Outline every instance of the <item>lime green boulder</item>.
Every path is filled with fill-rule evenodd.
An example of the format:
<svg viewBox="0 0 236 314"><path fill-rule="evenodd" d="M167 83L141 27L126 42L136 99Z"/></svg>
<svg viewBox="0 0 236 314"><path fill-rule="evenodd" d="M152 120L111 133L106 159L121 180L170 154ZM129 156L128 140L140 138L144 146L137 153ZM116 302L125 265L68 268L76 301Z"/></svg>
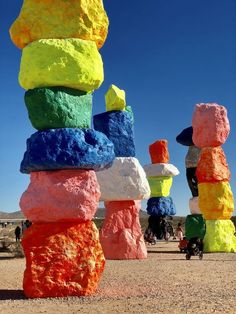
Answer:
<svg viewBox="0 0 236 314"><path fill-rule="evenodd" d="M188 241L189 239L196 237L202 239L204 238L206 230L205 220L201 214L195 214L193 215L189 215L186 217L185 226L185 235Z"/></svg>
<svg viewBox="0 0 236 314"><path fill-rule="evenodd" d="M112 84L105 95L106 109L106 111L119 110L125 110L126 102L125 95L125 91L120 89L116 86Z"/></svg>
<svg viewBox="0 0 236 314"><path fill-rule="evenodd" d="M172 184L173 180L172 177L153 176L148 177L148 179L151 191L151 197L159 197L163 196L166 197L170 195L170 191Z"/></svg>
<svg viewBox="0 0 236 314"><path fill-rule="evenodd" d="M88 92L99 88L104 78L102 58L97 49L96 43L92 41L89 41L76 38L69 38L67 39L42 39L35 41L28 45L23 49L19 75L19 82L22 87L27 90L39 87L56 86L64 86Z"/></svg>
<svg viewBox="0 0 236 314"><path fill-rule="evenodd" d="M229 253L232 252L236 252L236 236L234 235L235 231L234 223L230 220L206 220L206 233L204 239L204 251L207 252L225 252Z"/></svg>
<svg viewBox="0 0 236 314"><path fill-rule="evenodd" d="M92 104L92 94L88 94L85 92L74 89L63 87L46 87L44 88L37 88L29 90L25 93L25 103L28 110L28 115L33 127L39 130L62 128L91 128Z"/></svg>

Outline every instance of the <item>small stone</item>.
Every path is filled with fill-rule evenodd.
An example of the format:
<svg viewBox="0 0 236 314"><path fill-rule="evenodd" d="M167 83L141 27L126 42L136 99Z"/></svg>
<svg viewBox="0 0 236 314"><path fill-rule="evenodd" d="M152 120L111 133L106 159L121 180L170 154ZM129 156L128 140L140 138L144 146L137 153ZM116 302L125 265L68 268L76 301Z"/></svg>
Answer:
<svg viewBox="0 0 236 314"><path fill-rule="evenodd" d="M153 164L160 163L168 163L169 161L168 143L167 140L158 140L149 146L149 151L151 158L151 160Z"/></svg>
<svg viewBox="0 0 236 314"><path fill-rule="evenodd" d="M197 197L198 195L198 183L196 174L196 170L197 168L195 167L193 168L186 168L186 175L187 181L193 197Z"/></svg>
<svg viewBox="0 0 236 314"><path fill-rule="evenodd" d="M25 231L22 243L26 259L26 268L24 273L23 286L25 296L29 298L38 298L59 297L92 295L96 290L101 276L104 269L105 260L99 239L99 234L94 222L88 221L80 224L76 223L50 223L34 224Z"/></svg>
<svg viewBox="0 0 236 314"><path fill-rule="evenodd" d="M188 241L189 240L192 238L197 237L201 239L203 239L205 235L206 231L206 224L204 219L202 215L200 214L191 214L193 215L189 215L186 217L185 226L185 235Z"/></svg>
<svg viewBox="0 0 236 314"><path fill-rule="evenodd" d="M170 191L173 181L172 177L149 177L147 178L150 186L151 192L151 197L155 197L164 196L166 197L170 195Z"/></svg>
<svg viewBox="0 0 236 314"><path fill-rule="evenodd" d="M33 222L55 222L62 221L66 222L70 221L83 222L92 219L98 207L100 195L100 190L95 172L91 170L63 170L59 171L48 171L32 172L30 176L30 183L27 189L21 197L20 206L23 213L26 218Z"/></svg>
<svg viewBox="0 0 236 314"><path fill-rule="evenodd" d="M37 88L29 90L25 93L25 101L29 116L32 126L38 130L42 130L56 128L91 128L92 104L92 94L86 94L85 92L74 89L63 87L47 87L45 88Z"/></svg>
<svg viewBox="0 0 236 314"><path fill-rule="evenodd" d="M171 177L179 175L179 171L174 165L166 163L160 163L156 164L152 164L144 165L144 167L143 167L145 172L148 177L158 176L165 177Z"/></svg>
<svg viewBox="0 0 236 314"><path fill-rule="evenodd" d="M62 86L76 89L88 92L98 88L102 83L104 78L102 57L101 57L94 42L71 38L66 39L42 39L33 42L23 49L19 77L19 84L25 89L33 89L39 87Z"/></svg>
<svg viewBox="0 0 236 314"><path fill-rule="evenodd" d="M147 213L152 216L165 216L174 215L176 214L176 210L175 206L171 197L152 197L148 200L147 205Z"/></svg>
<svg viewBox="0 0 236 314"><path fill-rule="evenodd" d="M191 125L190 127L184 129L176 138L177 143L181 144L185 146L190 146L194 145L192 138L193 133L193 129Z"/></svg>
<svg viewBox="0 0 236 314"><path fill-rule="evenodd" d="M197 197L193 197L189 199L189 205L190 211L192 215L197 214L201 214L201 212L199 206L199 198Z"/></svg>
<svg viewBox="0 0 236 314"><path fill-rule="evenodd" d="M104 134L91 129L67 128L60 129L52 129L43 131L39 131L33 134L27 141L27 149L22 160L20 172L25 173L29 173L33 171L60 170L67 169L85 169L98 171L111 166L114 159L114 148L112 142L108 140Z"/></svg>
<svg viewBox="0 0 236 314"><path fill-rule="evenodd" d="M193 141L195 145L201 148L206 147L215 147L224 144L228 136L230 131L230 127L227 115L227 111L226 108L215 103L201 103L196 105L194 113L192 122L193 128Z"/></svg>
<svg viewBox="0 0 236 314"><path fill-rule="evenodd" d="M120 89L116 86L112 84L105 95L106 109L106 111L119 110L125 110L126 105L125 92L125 91Z"/></svg>
<svg viewBox="0 0 236 314"><path fill-rule="evenodd" d="M185 164L186 168L196 168L198 163L199 158L201 151L201 149L195 146L189 146L189 148L187 154L185 158Z"/></svg>

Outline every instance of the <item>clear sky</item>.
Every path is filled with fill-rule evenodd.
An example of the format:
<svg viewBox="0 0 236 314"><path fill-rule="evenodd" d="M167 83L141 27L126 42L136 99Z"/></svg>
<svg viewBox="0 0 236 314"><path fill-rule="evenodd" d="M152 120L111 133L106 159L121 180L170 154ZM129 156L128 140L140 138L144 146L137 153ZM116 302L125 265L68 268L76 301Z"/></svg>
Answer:
<svg viewBox="0 0 236 314"><path fill-rule="evenodd" d="M236 134L236 0L230 0L108 0L103 0L110 22L109 34L104 46L100 51L104 60L105 80L101 88L94 93L94 114L105 111L104 94L112 82L126 91L127 101L133 108L135 119L136 156L142 164L151 163L147 146L158 139L165 138L169 143L170 162L178 167L181 174L174 178L171 194L176 204L178 216L189 214L188 201L191 196L185 176L184 159L188 148L176 143L175 137L184 128L190 126L195 104L201 102L217 102L227 108L231 126L231 133L224 147L232 177L231 184L234 194L236 194L236 152L235 148ZM8 29L19 13L23 1L9 0L11 1L0 1L0 28L1 32L0 51L0 84L1 88L0 99L1 120L0 129L0 211L19 211L18 203L21 195L29 183L29 176L18 172L26 145L26 139L35 131L29 122L23 98L24 90L19 86L17 77L19 70L21 51L12 44L8 33Z"/></svg>

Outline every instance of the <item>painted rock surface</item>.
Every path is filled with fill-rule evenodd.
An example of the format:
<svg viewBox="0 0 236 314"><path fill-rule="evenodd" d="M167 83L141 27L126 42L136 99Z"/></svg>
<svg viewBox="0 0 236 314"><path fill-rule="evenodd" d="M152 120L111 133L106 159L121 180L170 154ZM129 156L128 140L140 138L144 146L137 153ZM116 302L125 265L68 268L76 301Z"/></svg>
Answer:
<svg viewBox="0 0 236 314"><path fill-rule="evenodd" d="M189 146L189 148L187 154L185 158L185 164L186 168L196 168L198 163L199 158L201 151L201 149L195 146Z"/></svg>
<svg viewBox="0 0 236 314"><path fill-rule="evenodd" d="M188 241L189 240L192 238L197 237L201 239L203 239L205 235L206 229L206 224L204 219L202 215L200 214L196 214L192 215L188 215L186 218L185 225L185 235Z"/></svg>
<svg viewBox="0 0 236 314"><path fill-rule="evenodd" d="M28 110L29 118L33 127L39 130L58 128L91 128L92 104L92 94L87 94L81 91L64 87L47 87L45 88L37 88L29 90L25 93L25 103Z"/></svg>
<svg viewBox="0 0 236 314"><path fill-rule="evenodd" d="M172 177L149 177L147 178L150 186L151 192L151 197L168 196L169 196L171 187L173 182L173 181Z"/></svg>
<svg viewBox="0 0 236 314"><path fill-rule="evenodd" d="M146 209L148 214L153 216L157 215L155 216L175 215L176 214L176 210L175 206L171 197L152 197L148 200L147 205L147 209Z"/></svg>
<svg viewBox="0 0 236 314"><path fill-rule="evenodd" d="M154 176L169 177L175 176L179 174L179 171L174 165L166 163L161 163L157 164L152 164L144 165L144 167L143 167L145 172L148 177Z"/></svg>
<svg viewBox="0 0 236 314"><path fill-rule="evenodd" d="M23 49L19 75L19 84L25 89L33 89L38 87L53 86L63 86L88 92L98 88L102 84L104 77L102 59L94 42L78 39L70 38L68 39L43 39L33 42Z"/></svg>
<svg viewBox="0 0 236 314"><path fill-rule="evenodd" d="M20 48L23 48L33 41L44 38L80 38L86 40L90 40L95 42L99 48L102 46L106 38L108 30L108 19L104 9L102 0L66 0L46 0L24 0L20 14L11 27L10 32L11 38L15 45Z"/></svg>
<svg viewBox="0 0 236 314"><path fill-rule="evenodd" d="M227 111L225 107L214 103L202 103L196 105L194 113L192 122L193 128L193 141L196 146L201 148L206 147L215 147L224 144L228 136L230 131L230 127L227 115Z"/></svg>
<svg viewBox="0 0 236 314"><path fill-rule="evenodd" d="M149 151L151 158L151 160L153 164L158 163L168 163L169 161L168 144L167 140L159 140L153 143L154 144L149 145Z"/></svg>
<svg viewBox="0 0 236 314"><path fill-rule="evenodd" d="M132 157L119 157L115 159L113 165L108 169L96 173L98 181L101 191L101 200L105 201L109 201L130 200L135 200L148 199L150 195L150 188L144 171L139 162L136 158Z"/></svg>
<svg viewBox="0 0 236 314"><path fill-rule="evenodd" d="M76 221L81 222L92 219L97 209L100 196L100 190L95 172L91 170L63 170L59 171L48 171L32 172L30 176L30 183L27 189L23 194L20 201L20 207L25 217L31 221L36 222Z"/></svg>
<svg viewBox="0 0 236 314"><path fill-rule="evenodd" d="M196 175L196 169L198 168L194 167L196 168L186 168L186 175L187 181L193 197L197 197L198 195L198 183Z"/></svg>
<svg viewBox="0 0 236 314"><path fill-rule="evenodd" d="M198 185L199 191L199 206L201 211L203 215L206 220L226 219L230 219L234 210L234 200L230 185L228 182L220 182L216 183L201 183Z"/></svg>
<svg viewBox="0 0 236 314"><path fill-rule="evenodd" d="M207 252L226 252L230 253L232 252L236 253L236 238L234 234L235 232L235 228L233 222L230 220L206 220L206 233L204 239L204 251Z"/></svg>
<svg viewBox="0 0 236 314"><path fill-rule="evenodd" d="M192 126L191 126L187 128L186 128L176 137L176 141L180 144L184 145L185 146L190 146L194 145L192 138L193 130Z"/></svg>
<svg viewBox="0 0 236 314"><path fill-rule="evenodd" d="M133 122L132 117L129 112L125 111L109 111L101 114L95 115L93 118L94 126L95 130L102 132L113 142L116 157L134 157L135 155L134 131L133 126Z"/></svg>
<svg viewBox="0 0 236 314"><path fill-rule="evenodd" d="M125 91L120 89L116 86L112 84L105 95L106 107L106 111L119 110L124 110L126 106Z"/></svg>
<svg viewBox="0 0 236 314"><path fill-rule="evenodd" d="M210 182L229 181L230 179L230 173L224 152L222 148L220 147L206 147L201 150L200 158L198 164L196 172L197 178L199 183L204 182Z"/></svg>
<svg viewBox="0 0 236 314"><path fill-rule="evenodd" d="M66 128L62 129L52 129L44 131L39 131L33 134L27 141L27 150L24 155L21 165L21 173L28 173L35 171L71 169L85 169L100 170L110 166L114 159L114 149L113 145L103 133L90 129L83 129Z"/></svg>
<svg viewBox="0 0 236 314"><path fill-rule="evenodd" d="M201 213L198 202L199 202L199 198L197 197L193 197L189 199L189 205L190 211L192 215L197 214L201 214Z"/></svg>
<svg viewBox="0 0 236 314"><path fill-rule="evenodd" d="M105 202L106 214L103 226L100 232L100 239L104 253L106 259L116 259L120 260L133 259L142 259L147 258L147 252L140 225L138 212L141 206L134 201L115 201L111 202Z"/></svg>
<svg viewBox="0 0 236 314"><path fill-rule="evenodd" d="M96 291L100 278L104 268L105 260L99 240L99 233L94 223L90 221L81 224L75 223L54 223L34 224L25 231L22 243L26 259L26 268L24 273L23 286L26 297L31 298L60 297L90 295Z"/></svg>

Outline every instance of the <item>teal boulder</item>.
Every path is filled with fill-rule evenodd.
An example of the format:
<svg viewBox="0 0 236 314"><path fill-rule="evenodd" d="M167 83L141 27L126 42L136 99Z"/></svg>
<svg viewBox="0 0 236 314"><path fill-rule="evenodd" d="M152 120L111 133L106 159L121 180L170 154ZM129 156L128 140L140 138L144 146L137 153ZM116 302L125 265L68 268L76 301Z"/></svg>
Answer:
<svg viewBox="0 0 236 314"><path fill-rule="evenodd" d="M45 87L43 88L37 88L29 90L25 93L25 103L28 110L28 113L32 126L38 130L42 130L60 128L91 128L92 106L92 95L82 91L70 88L62 87Z"/></svg>
<svg viewBox="0 0 236 314"><path fill-rule="evenodd" d="M203 239L205 235L206 231L206 226L205 221L202 215L200 214L195 214L193 215L189 215L186 217L185 226L185 235L188 241L189 240L192 238L197 237Z"/></svg>

